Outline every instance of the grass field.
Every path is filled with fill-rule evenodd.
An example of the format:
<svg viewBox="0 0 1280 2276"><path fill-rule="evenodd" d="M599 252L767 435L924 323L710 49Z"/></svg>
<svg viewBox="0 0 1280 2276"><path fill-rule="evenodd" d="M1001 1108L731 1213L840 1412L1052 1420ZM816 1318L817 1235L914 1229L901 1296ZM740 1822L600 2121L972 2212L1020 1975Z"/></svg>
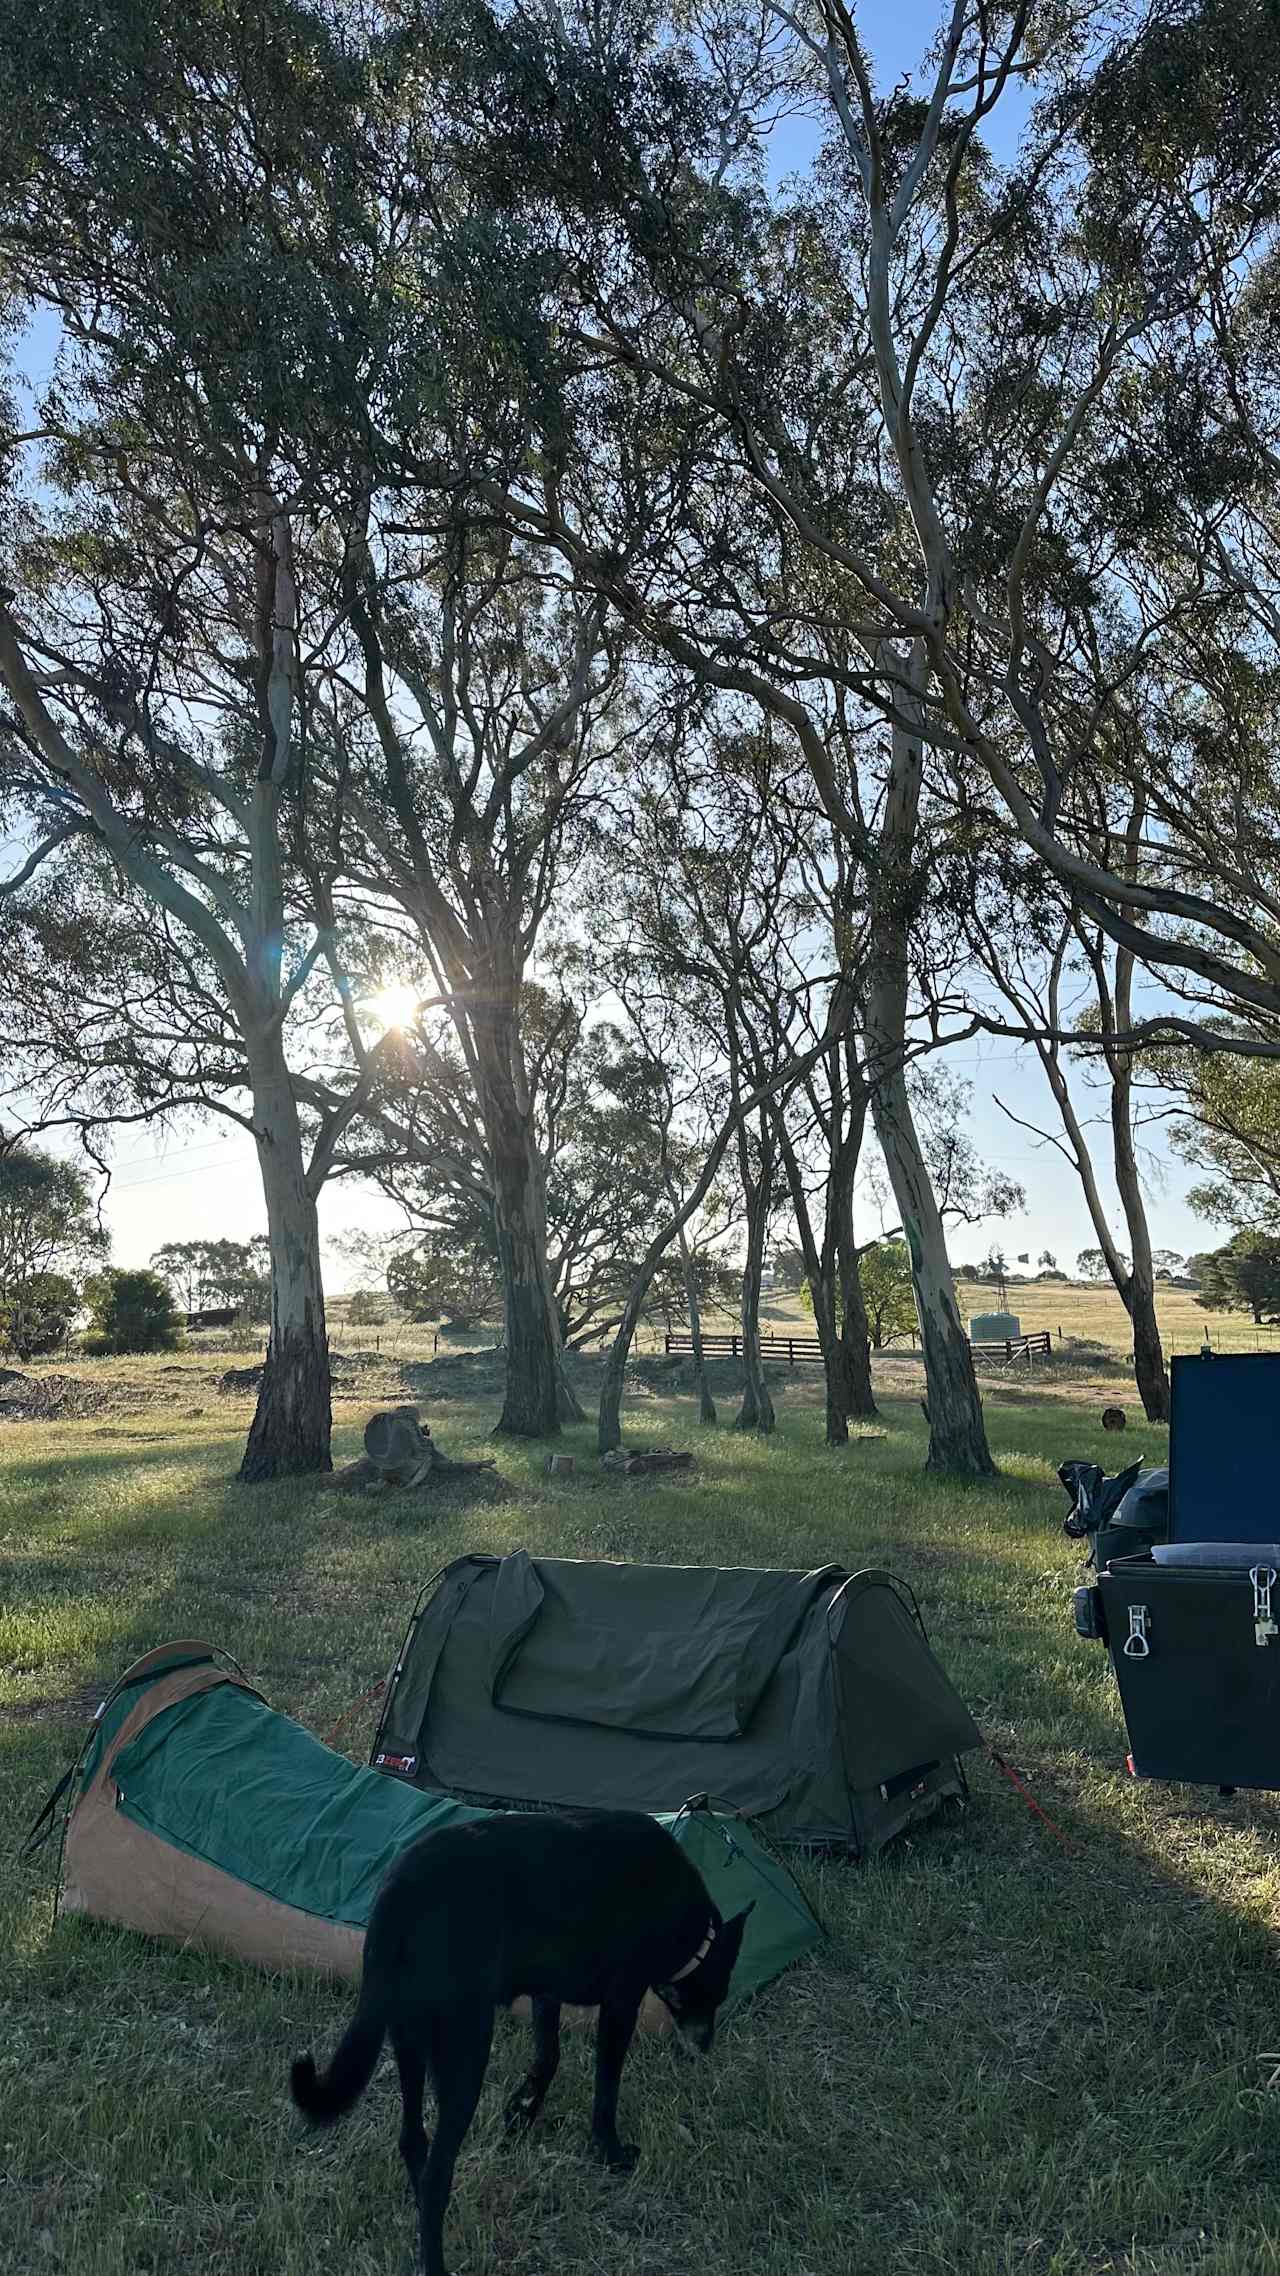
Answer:
<svg viewBox="0 0 1280 2276"><path fill-rule="evenodd" d="M890 1564L920 1592L935 1645L988 1735L1070 1837L1065 1855L987 1760L972 1764L973 1806L960 1823L928 1826L868 1868L810 1867L804 1875L832 1930L830 1946L729 2022L707 2067L694 2071L654 2042L635 2052L624 2080L624 2130L643 2145L635 2179L610 2182L586 2158L587 2050L578 2035L533 2140L512 2152L499 2138L500 2100L522 2067L522 2033L503 2021L481 2111L461 2159L450 2228L455 2276L926 2276L1261 2276L1280 2269L1280 2096L1267 2088L1277 2045L1278 1807L1270 1800L1133 1784L1106 1659L1073 1635L1069 1597L1079 1555L1062 1536L1058 1459L1116 1454L1097 1423L1103 1383L990 1383L986 1411L1001 1478L960 1491L922 1476L924 1421L901 1363L886 1368L884 1423L836 1454L823 1450L813 1381L783 1382L775 1441L699 1432L690 1400L638 1396L627 1417L635 1435L694 1446L698 1468L680 1482L616 1481L595 1468L589 1429L570 1434L580 1472L551 1490L537 1448L501 1446L509 1501L426 1513L412 1496L333 1499L306 1485L242 1490L230 1482L250 1408L215 1389L215 1362L104 1365L108 1404L82 1420L0 1424L0 1785L7 1836L0 1987L0 2268L110 2276L405 2276L412 2226L395 2142L398 2100L389 2066L347 2124L322 2138L304 2134L284 2091L288 2060L302 2045L331 2046L351 1995L52 1918L48 1863L16 1864L16 1840L77 1743L91 1705L129 1657L167 1636L204 1633L229 1648L272 1699L321 1733L389 1664L418 1584L466 1547L691 1562ZM475 1449L495 1413L491 1391L426 1404L447 1451ZM353 1452L370 1403L393 1382L372 1372L338 1407L337 1453ZM347 1733L353 1755L368 1747L367 1711Z"/></svg>
<svg viewBox="0 0 1280 2276"><path fill-rule="evenodd" d="M1033 1283L1008 1288L1008 1305L1027 1333L1050 1329L1055 1343L1069 1350L1073 1344L1121 1358L1131 1350L1132 1339L1126 1314L1111 1283ZM1245 1315L1202 1310L1193 1292L1163 1285L1157 1290L1157 1311L1167 1355L1198 1352L1208 1336L1216 1350L1241 1351L1280 1349L1280 1328L1255 1324ZM762 1330L813 1334L812 1316L804 1311L797 1296L781 1292L763 1301ZM419 1356L431 1351L431 1331L393 1324L379 1332L382 1348ZM993 1288L963 1280L957 1285L962 1317L999 1309ZM336 1347L363 1346L371 1341L371 1330L346 1326L344 1301L340 1296L330 1306L331 1329ZM725 1332L738 1325L734 1314L708 1312L705 1326ZM650 1324L637 1339L641 1348L661 1347L661 1331Z"/></svg>

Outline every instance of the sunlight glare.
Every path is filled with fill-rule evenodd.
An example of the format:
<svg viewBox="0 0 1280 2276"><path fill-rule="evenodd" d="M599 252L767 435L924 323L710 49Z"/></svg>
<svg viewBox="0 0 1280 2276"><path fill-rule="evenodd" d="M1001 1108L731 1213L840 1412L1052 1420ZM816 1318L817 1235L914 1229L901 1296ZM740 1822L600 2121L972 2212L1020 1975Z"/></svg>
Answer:
<svg viewBox="0 0 1280 2276"><path fill-rule="evenodd" d="M404 983L388 984L370 998L370 1008L377 1024L383 1031L402 1030L412 1026L420 1000L417 990Z"/></svg>

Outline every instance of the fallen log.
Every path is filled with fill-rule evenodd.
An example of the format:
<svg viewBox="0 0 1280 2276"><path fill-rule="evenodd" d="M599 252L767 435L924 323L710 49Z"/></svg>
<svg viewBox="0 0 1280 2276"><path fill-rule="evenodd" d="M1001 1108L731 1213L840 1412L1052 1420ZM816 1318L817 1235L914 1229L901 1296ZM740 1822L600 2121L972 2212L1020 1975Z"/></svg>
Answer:
<svg viewBox="0 0 1280 2276"><path fill-rule="evenodd" d="M628 1476L633 1476L665 1471L688 1470L693 1467L694 1459L692 1452L657 1449L631 1450L614 1449L601 1458L602 1466Z"/></svg>

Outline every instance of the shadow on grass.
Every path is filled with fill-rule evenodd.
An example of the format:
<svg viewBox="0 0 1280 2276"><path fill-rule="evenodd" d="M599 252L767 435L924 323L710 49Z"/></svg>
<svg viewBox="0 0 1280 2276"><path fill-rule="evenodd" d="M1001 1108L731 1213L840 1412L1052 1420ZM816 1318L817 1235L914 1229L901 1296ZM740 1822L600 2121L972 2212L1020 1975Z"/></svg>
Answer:
<svg viewBox="0 0 1280 2276"><path fill-rule="evenodd" d="M1074 1843L1066 1857L989 1764L975 1762L970 1817L924 1828L867 1868L805 1867L836 1936L831 1949L732 2021L693 2095L657 2056L639 2055L627 2081L650 2159L640 2197L606 2196L549 2140L514 2169L556 2266L712 2276L836 2276L851 2266L919 2276L1258 2276L1269 2267L1277 2120L1253 2060L1272 2036L1275 1805L1135 1787L1123 1776L1123 1730L1104 1655L1075 1638L1069 1609L1079 1552L1059 1532L1066 1505L1052 1467L1063 1454L1115 1456L1091 1409L1023 1406L987 1413L1003 1475L963 1488L923 1474L924 1422L908 1400L885 1404L885 1436L828 1452L813 1411L786 1408L774 1443L698 1429L685 1402L645 1402L645 1426L693 1447L699 1466L687 1482L618 1480L593 1467L588 1426L564 1435L583 1467L563 1484L540 1476L543 1449L503 1447L499 1464L520 1498L500 1508L422 1516L407 1497L332 1499L314 1485L233 1486L231 1436L160 1449L104 1446L15 1469L10 1498L9 1608L25 1597L35 1682L52 1691L59 1601L84 1616L88 1670L109 1681L135 1653L177 1632L205 1633L234 1652L252 1681L319 1731L390 1662L420 1582L465 1549L767 1565L886 1564L917 1588L937 1653L995 1741ZM75 2081L75 2096L45 2095L43 2119L5 2122L33 2194L53 2164L104 2175L96 2222L104 2270L193 2265L301 2271L318 2228L345 2266L398 2266L406 2237L389 2089L378 2088L346 2137L302 2159L283 2115L284 2061L314 2028L327 2038L350 1997L66 1924L48 1938L47 1873L16 1876L10 1998L14 2060ZM79 1720L0 1721L0 1783L13 1825L24 1823L81 1734ZM466 2266L496 2265L480 2224L508 2172L482 2115L453 2212ZM167 2241L158 2257L156 2172L191 2173L200 2183L162 2202ZM577 2125L586 2092L570 2053L560 2103ZM75 2209L50 2200L49 2233L76 2250ZM464 1437L490 1418L461 1401L451 1411ZM352 1753L367 1747L372 1709L349 1727ZM494 2065L500 2081L521 2043L513 2034ZM276 2221L257 2258L244 2240ZM18 1555L23 1530L46 1543Z"/></svg>

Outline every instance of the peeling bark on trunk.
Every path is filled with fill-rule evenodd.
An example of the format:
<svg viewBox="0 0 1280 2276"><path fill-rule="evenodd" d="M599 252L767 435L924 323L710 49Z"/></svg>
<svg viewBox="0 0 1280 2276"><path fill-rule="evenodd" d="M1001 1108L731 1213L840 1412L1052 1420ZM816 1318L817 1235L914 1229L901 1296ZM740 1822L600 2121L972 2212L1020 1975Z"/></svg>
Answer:
<svg viewBox="0 0 1280 2276"><path fill-rule="evenodd" d="M496 1429L503 1433L539 1439L560 1432L561 1372L548 1325L544 1289L529 1220L523 1205L526 1190L522 1179L495 1177L495 1231L503 1289L506 1374L504 1401Z"/></svg>
<svg viewBox="0 0 1280 2276"><path fill-rule="evenodd" d="M330 1470L330 1379L316 1206L307 1184L295 1101L279 1039L257 1051L251 1060L255 1135L267 1209L271 1264L271 1325L267 1356L256 1409L239 1474L244 1483Z"/></svg>
<svg viewBox="0 0 1280 2276"><path fill-rule="evenodd" d="M745 1383L742 1403L734 1427L769 1435L776 1427L775 1411L765 1377L760 1347L759 1308L765 1239L772 1201L773 1148L762 1117L760 1170L758 1176L752 1175L745 1129L739 1131L740 1160L747 1211L748 1238L742 1278L741 1323Z"/></svg>

